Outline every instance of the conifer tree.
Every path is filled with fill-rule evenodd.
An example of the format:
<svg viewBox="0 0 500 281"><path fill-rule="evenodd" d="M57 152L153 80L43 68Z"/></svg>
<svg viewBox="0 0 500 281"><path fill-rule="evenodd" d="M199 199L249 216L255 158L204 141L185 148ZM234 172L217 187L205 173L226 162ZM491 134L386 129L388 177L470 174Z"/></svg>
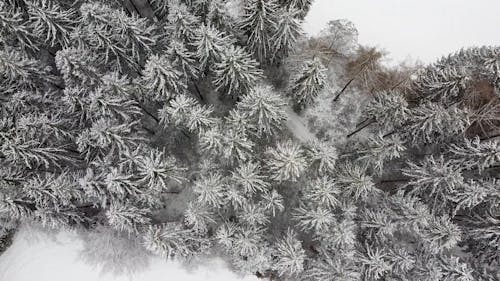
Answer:
<svg viewBox="0 0 500 281"><path fill-rule="evenodd" d="M269 157L267 164L269 170L271 174L271 178L277 181L296 181L307 168L308 162L304 150L298 145L290 141L286 141L277 144L275 148L272 148L268 151Z"/></svg>
<svg viewBox="0 0 500 281"><path fill-rule="evenodd" d="M258 85L247 95L243 98L241 102L237 104L237 110L241 111L247 120L247 122L254 124L257 135L261 136L266 135L271 135L281 128L283 123L287 118L285 107L286 103L282 97L271 88L273 87L262 85Z"/></svg>
<svg viewBox="0 0 500 281"><path fill-rule="evenodd" d="M379 191L375 186L372 178L366 174L366 169L356 165L349 163L345 163L347 164L342 165L336 175L337 182L340 186L344 194L351 196L356 200L366 200L370 196L376 195Z"/></svg>
<svg viewBox="0 0 500 281"><path fill-rule="evenodd" d="M167 20L169 24L167 28L168 31L172 32L174 38L178 39L185 42L192 42L193 38L196 28L200 25L198 18L188 11L187 6L179 1L173 1L167 4L171 5L165 5L165 3L160 3L160 1L153 1L160 7L158 8L164 7L160 12L164 12L164 9L168 10Z"/></svg>
<svg viewBox="0 0 500 281"><path fill-rule="evenodd" d="M197 58L200 62L200 71L206 71L209 66L216 62L220 62L224 52L225 48L229 46L233 41L226 35L215 28L208 25L203 25L195 30L193 42L193 47L196 49L195 54Z"/></svg>
<svg viewBox="0 0 500 281"><path fill-rule="evenodd" d="M186 86L180 83L182 73L174 67L166 56L159 57L156 55L152 55L147 61L142 76L143 81L152 87L150 95L151 94L155 100L166 102L180 94L185 90Z"/></svg>
<svg viewBox="0 0 500 281"><path fill-rule="evenodd" d="M289 56L295 49L298 40L302 33L301 25L301 21L298 20L299 14L304 11L290 7L289 8L281 10L280 15L277 20L277 25L276 29L272 38L272 49L274 53L273 58L279 60Z"/></svg>
<svg viewBox="0 0 500 281"><path fill-rule="evenodd" d="M56 84L55 77L50 72L50 67L41 63L41 62L28 56L27 54L12 48L8 47L0 51L0 65L2 69L0 73L3 79L1 83L6 93L13 92L17 90L30 90L43 89L47 83Z"/></svg>
<svg viewBox="0 0 500 281"><path fill-rule="evenodd" d="M281 0L281 5L285 5L285 7L289 8L293 8L301 12L300 13L299 15L302 20L307 14L313 2L312 0L291 0L287 1L285 0Z"/></svg>
<svg viewBox="0 0 500 281"><path fill-rule="evenodd" d="M145 54L151 51L156 41L158 36L155 32L155 27L149 24L146 19L140 18L133 16L129 17L124 12L112 8L104 4L93 3L89 4L85 3L80 6L80 13L82 16L82 21L80 25L76 27L72 35L81 47L91 48L97 51L100 59L107 63L116 61L118 69L126 66L134 70L138 70L138 65Z"/></svg>
<svg viewBox="0 0 500 281"><path fill-rule="evenodd" d="M46 0L31 0L26 2L26 6L30 20L30 28L33 32L42 38L45 43L52 47L57 43L61 46L66 46L69 44L70 36L76 23L76 12L72 9L63 9L57 2Z"/></svg>
<svg viewBox="0 0 500 281"><path fill-rule="evenodd" d="M332 178L326 176L319 178L313 180L309 183L304 195L305 199L309 200L320 206L331 208L338 207L341 203L341 197L340 199L341 190L340 189Z"/></svg>
<svg viewBox="0 0 500 281"><path fill-rule="evenodd" d="M336 148L332 145L328 143L315 140L311 142L308 150L308 154L314 168L320 174L325 174L332 173L334 170L339 156L338 155Z"/></svg>
<svg viewBox="0 0 500 281"><path fill-rule="evenodd" d="M266 191L269 186L269 183L265 181L266 177L262 175L260 167L255 163L247 163L237 168L233 173L232 171L232 179L237 186L243 189L244 193L249 194L253 194L257 192L262 192Z"/></svg>
<svg viewBox="0 0 500 281"><path fill-rule="evenodd" d="M6 43L12 46L18 46L22 49L30 49L36 51L40 48L36 42L36 36L33 31L29 22L23 21L23 14L20 8L19 8L14 5L9 5L1 1L0 6L0 21L1 25L0 34L2 43Z"/></svg>
<svg viewBox="0 0 500 281"><path fill-rule="evenodd" d="M197 198L198 202L214 207L224 204L224 194L225 184L223 179L221 175L213 174L201 179L195 183L194 187L194 191L198 196Z"/></svg>
<svg viewBox="0 0 500 281"><path fill-rule="evenodd" d="M248 38L249 48L260 63L263 64L269 62L272 56L271 49L271 40L275 31L278 15L277 16L278 4L275 0L266 1L262 0L250 0L245 2L244 13L240 28L245 31L245 34Z"/></svg>
<svg viewBox="0 0 500 281"><path fill-rule="evenodd" d="M360 157L358 157L358 160L363 161L367 161L373 168L377 173L382 173L384 169L384 163L390 160L401 158L403 153L406 149L402 141L396 136L392 136L389 138L385 138L381 135L376 136L378 137L370 138L368 142L363 149L359 151Z"/></svg>
<svg viewBox="0 0 500 281"><path fill-rule="evenodd" d="M399 126L403 124L409 117L409 113L408 103L404 96L401 93L393 91L378 93L370 102L366 107L365 112L364 112L368 120L372 120L376 122L382 126Z"/></svg>
<svg viewBox="0 0 500 281"><path fill-rule="evenodd" d="M325 88L327 84L327 80L326 69L318 58L306 62L303 68L293 79L289 90L289 94L294 101L296 109L302 110L307 106L312 104L319 93Z"/></svg>
<svg viewBox="0 0 500 281"><path fill-rule="evenodd" d="M252 59L250 55L246 53L244 49L232 45L226 49L222 54L219 62L215 63L214 70L215 75L217 78L213 81L218 90L224 90L228 95L233 96L245 95L247 93L256 86L257 81L262 77L262 71L258 69L258 65L256 61Z"/></svg>
<svg viewBox="0 0 500 281"><path fill-rule="evenodd" d="M276 247L276 254L278 258L275 268L280 276L286 275L287 276L292 275L296 275L302 272L304 269L303 263L305 262L306 257L305 252L302 248L300 241L296 238L296 234L292 230L288 230L283 240L279 241Z"/></svg>
<svg viewBox="0 0 500 281"><path fill-rule="evenodd" d="M183 77L188 81L189 77L198 78L198 67L195 63L195 58L193 54L188 50L185 44L178 40L173 39L170 43L168 50L167 48L167 53L170 58L171 63L181 71Z"/></svg>

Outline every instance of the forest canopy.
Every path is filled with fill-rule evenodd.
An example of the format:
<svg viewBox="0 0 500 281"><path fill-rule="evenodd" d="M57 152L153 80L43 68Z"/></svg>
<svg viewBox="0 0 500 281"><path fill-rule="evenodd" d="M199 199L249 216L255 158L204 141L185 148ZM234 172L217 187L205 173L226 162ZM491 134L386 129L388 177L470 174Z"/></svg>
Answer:
<svg viewBox="0 0 500 281"><path fill-rule="evenodd" d="M222 255L236 272L277 280L498 280L500 273L500 129L500 46L467 47L430 65L387 67L382 62L384 51L357 43L358 30L349 20L332 20L318 36L307 37L301 26L313 0L1 0L0 5L0 250L21 222L29 222L56 229L67 228L106 231L106 237L126 237L153 254L170 259L191 259L203 254Z"/></svg>

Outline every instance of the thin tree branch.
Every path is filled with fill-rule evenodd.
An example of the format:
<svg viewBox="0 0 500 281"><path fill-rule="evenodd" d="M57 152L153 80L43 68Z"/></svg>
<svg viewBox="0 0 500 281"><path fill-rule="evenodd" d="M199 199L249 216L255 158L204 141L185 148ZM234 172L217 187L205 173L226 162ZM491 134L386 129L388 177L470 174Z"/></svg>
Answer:
<svg viewBox="0 0 500 281"><path fill-rule="evenodd" d="M365 124L354 131L348 134L346 137L349 138L361 131L365 128L374 123L376 121L372 120L371 121Z"/></svg>

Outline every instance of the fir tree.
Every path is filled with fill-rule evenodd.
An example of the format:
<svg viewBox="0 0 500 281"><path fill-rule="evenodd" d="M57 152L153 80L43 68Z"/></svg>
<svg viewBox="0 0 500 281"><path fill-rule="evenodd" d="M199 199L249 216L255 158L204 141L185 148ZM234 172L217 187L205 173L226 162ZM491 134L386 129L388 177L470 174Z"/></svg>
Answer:
<svg viewBox="0 0 500 281"><path fill-rule="evenodd" d="M55 60L58 69L62 74L65 84L70 87L77 86L91 85L92 86L99 83L100 81L99 71L95 66L97 59L88 49L82 48L67 48L57 52Z"/></svg>
<svg viewBox="0 0 500 281"><path fill-rule="evenodd" d="M149 219L145 215L146 211L130 205L123 205L112 205L108 211L106 212L106 216L111 226L121 231L132 232L137 232L140 225L149 224Z"/></svg>
<svg viewBox="0 0 500 281"><path fill-rule="evenodd" d="M215 223L214 215L206 205L200 204L194 204L191 202L186 210L184 215L185 219L187 225L197 232L204 233L208 230L209 225Z"/></svg>
<svg viewBox="0 0 500 281"><path fill-rule="evenodd" d="M225 184L221 175L216 174L212 174L202 178L195 183L194 188L194 192L198 195L197 200L201 203L206 204L210 206L216 207L222 205L224 201L224 194Z"/></svg>
<svg viewBox="0 0 500 281"><path fill-rule="evenodd" d="M277 261L274 267L280 276L291 276L296 275L300 273L304 270L304 263L306 259L305 251L302 248L301 242L296 238L296 234L291 230L288 230L284 238L277 243L276 250Z"/></svg>
<svg viewBox="0 0 500 281"><path fill-rule="evenodd" d="M2 69L0 73L3 78L1 84L4 88L3 92L11 92L24 89L28 90L41 89L48 83L55 84L55 78L50 72L50 67L43 64L38 60L30 58L24 53L8 47L0 50L0 65Z"/></svg>
<svg viewBox="0 0 500 281"><path fill-rule="evenodd" d="M44 42L45 43L52 47L56 45L56 43L62 46L66 46L69 44L70 36L76 23L76 12L72 9L64 9L56 2L49 0L31 0L26 2L26 6L30 21L30 29L36 34L43 38Z"/></svg>
<svg viewBox="0 0 500 281"><path fill-rule="evenodd" d="M370 102L366 107L365 112L364 112L368 120L372 120L376 122L380 125L384 127L392 125L393 126L399 126L403 124L409 117L410 111L408 107L408 103L403 95L398 92L392 91L378 93Z"/></svg>
<svg viewBox="0 0 500 281"><path fill-rule="evenodd" d="M196 49L195 54L200 63L200 70L204 73L208 67L214 63L221 61L225 48L232 44L232 40L226 35L215 28L210 26L203 25L195 30L194 36L193 47Z"/></svg>
<svg viewBox="0 0 500 281"><path fill-rule="evenodd" d="M263 192L267 190L270 184L265 180L267 177L263 176L260 167L255 163L247 163L242 165L232 172L232 179L236 185L243 189L246 194L253 194L257 192Z"/></svg>
<svg viewBox="0 0 500 281"><path fill-rule="evenodd" d="M366 174L366 169L359 166L353 165L351 163L347 163L342 165L336 174L336 179L344 194L351 196L356 200L366 200L368 197L378 193L379 191L375 186L372 178Z"/></svg>
<svg viewBox="0 0 500 281"><path fill-rule="evenodd" d="M300 110L313 103L317 95L325 88L327 84L327 80L326 69L322 64L319 59L315 58L314 60L308 61L305 64L303 68L292 80L289 92L291 96L295 103L296 108Z"/></svg>
<svg viewBox="0 0 500 281"><path fill-rule="evenodd" d="M197 253L204 252L210 246L210 242L191 229L185 228L179 223L175 222L173 223L169 223L162 225L150 226L145 232L143 236L144 246L150 251L166 258L183 257L191 257Z"/></svg>
<svg viewBox="0 0 500 281"><path fill-rule="evenodd" d="M258 69L258 65L256 61L252 59L250 55L246 53L244 49L232 45L226 49L222 54L219 62L215 63L214 70L215 75L217 78L213 81L218 90L223 90L227 95L234 96L244 95L249 92L252 88L256 86L257 81L262 77L262 71Z"/></svg>
<svg viewBox="0 0 500 281"><path fill-rule="evenodd" d="M184 43L178 40L172 40L167 51L168 55L170 58L170 62L181 71L186 80L184 80L187 82L188 77L198 78L198 67L195 63L195 58L193 54L188 50Z"/></svg>
<svg viewBox="0 0 500 281"><path fill-rule="evenodd" d="M264 229L260 227L252 226L246 226L244 225L237 228L234 234L233 247L232 251L236 254L243 256L249 257L253 256L257 254L259 250L259 246L263 242L264 234Z"/></svg>
<svg viewBox="0 0 500 281"><path fill-rule="evenodd" d="M370 138L368 142L362 150L358 151L359 155L358 160L363 161L367 161L373 168L379 174L383 172L384 168L384 163L389 161L395 159L401 158L403 153L406 149L402 141L396 136L392 136L389 138L384 138L381 134L376 137Z"/></svg>
<svg viewBox="0 0 500 281"><path fill-rule="evenodd" d="M276 59L280 60L288 56L294 52L297 42L302 33L301 25L301 21L297 19L301 11L290 7L290 8L282 10L277 20L277 25L272 38L272 49L274 54L272 59Z"/></svg>
<svg viewBox="0 0 500 281"><path fill-rule="evenodd" d="M157 37L154 26L148 24L147 20L135 16L129 17L122 11L116 10L106 5L94 3L90 4L87 3L80 6L80 12L82 16L82 23L73 32L72 37L78 42L79 46L95 49L102 60L107 63L112 61L117 63L118 70L125 66L137 71L139 62L144 55L151 51L156 41Z"/></svg>
<svg viewBox="0 0 500 281"><path fill-rule="evenodd" d="M240 28L245 31L245 35L248 35L249 48L260 63L263 64L268 63L272 56L271 49L271 40L275 31L278 15L277 16L278 4L275 0L266 1L262 0L250 0L245 2L244 13Z"/></svg>
<svg viewBox="0 0 500 281"><path fill-rule="evenodd" d="M166 9L168 9L168 13L167 20L169 24L167 30L173 33L173 37L183 41L190 42L192 41L195 34L195 30L199 24L198 18L193 15L188 10L185 4L181 3L178 1L173 1L167 5L164 3L160 3L160 1L154 1L160 8L163 6L163 10L159 10L161 14Z"/></svg>
<svg viewBox="0 0 500 281"><path fill-rule="evenodd" d="M250 93L243 98L241 102L237 104L237 108L247 120L249 122L255 125L256 132L258 136L271 135L282 127L284 122L287 118L285 107L286 103L282 97L269 86L259 85L254 88Z"/></svg>
<svg viewBox="0 0 500 281"><path fill-rule="evenodd" d="M298 145L290 141L285 141L277 144L275 148L271 148L268 152L269 157L267 162L267 166L273 180L280 181L296 181L307 168L308 162L303 149Z"/></svg>
<svg viewBox="0 0 500 281"><path fill-rule="evenodd" d="M297 221L297 225L302 231L306 231L316 233L321 233L325 231L329 228L335 223L335 219L334 214L330 211L328 207L319 206L317 207L308 206L310 207L302 206L295 210L293 217Z"/></svg>
<svg viewBox="0 0 500 281"><path fill-rule="evenodd" d="M178 82L181 81L182 73L174 67L167 57L164 56L160 57L153 55L147 61L142 76L142 80L148 85L152 85L151 94L155 100L162 101L168 101L180 94L185 90L186 86Z"/></svg>
<svg viewBox="0 0 500 281"><path fill-rule="evenodd" d="M431 103L426 103L421 106L415 108L410 112L409 121L410 124L405 128L409 138L418 143L421 142L427 143L438 140L442 140L446 138L454 137L462 135L471 124L471 115L470 111L455 107L445 108L439 104Z"/></svg>
<svg viewBox="0 0 500 281"><path fill-rule="evenodd" d="M314 180L309 183L304 195L305 199L309 200L315 204L329 208L335 208L341 204L341 200L340 195L341 191L333 179L325 176Z"/></svg>
<svg viewBox="0 0 500 281"><path fill-rule="evenodd" d="M432 156L426 158L419 164L409 163L409 167L403 173L411 178L409 184L415 188L411 192L425 196L429 196L434 199L434 208L436 208L435 204L439 202L443 204L447 201L447 197L454 192L454 190L463 184L464 180L460 168L445 160L443 156L436 159Z"/></svg>
<svg viewBox="0 0 500 281"><path fill-rule="evenodd" d="M199 133L214 127L217 122L215 118L211 116L213 112L213 108L210 106L203 106L197 103L196 100L185 95L180 95L170 102L170 106L166 106L159 112L160 122L167 126L171 124L186 128L191 132Z"/></svg>
<svg viewBox="0 0 500 281"><path fill-rule="evenodd" d="M269 219L263 207L256 204L248 203L244 204L242 209L240 213L238 214L238 218L244 223L251 226L260 226L265 225L269 223Z"/></svg>
<svg viewBox="0 0 500 281"><path fill-rule="evenodd" d="M499 162L500 158L500 150L499 145L497 141L481 142L479 138L476 137L474 140L465 139L463 145L451 144L451 152L457 157L457 161L466 169L470 169L476 167L481 171L494 165Z"/></svg>
<svg viewBox="0 0 500 281"><path fill-rule="evenodd" d="M30 49L35 51L39 50L39 46L36 43L36 36L33 31L29 22L23 21L23 15L22 10L18 8L13 5L9 5L2 2L0 5L0 21L1 25L0 34L2 43L7 43L13 46L18 46L23 49Z"/></svg>
<svg viewBox="0 0 500 281"><path fill-rule="evenodd" d="M262 201L260 202L263 207L266 211L270 212L273 217L280 212L284 211L285 207L284 206L284 197L275 190L271 190L273 191L269 191L262 194Z"/></svg>
<svg viewBox="0 0 500 281"><path fill-rule="evenodd" d="M293 8L301 12L300 13L299 15L302 20L307 14L313 2L312 0L292 0L288 1L284 0L281 0L281 5L285 5L285 7L289 8Z"/></svg>
<svg viewBox="0 0 500 281"><path fill-rule="evenodd" d="M317 171L321 174L326 174L331 173L334 171L337 160L339 156L336 149L334 145L327 143L319 141L313 141L308 148L309 148L308 153L309 157L312 162L313 170Z"/></svg>

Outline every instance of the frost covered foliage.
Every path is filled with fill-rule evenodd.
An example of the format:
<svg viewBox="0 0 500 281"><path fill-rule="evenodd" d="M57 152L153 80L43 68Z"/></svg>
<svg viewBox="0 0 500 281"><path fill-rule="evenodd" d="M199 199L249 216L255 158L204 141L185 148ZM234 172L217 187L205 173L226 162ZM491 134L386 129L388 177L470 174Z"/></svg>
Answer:
<svg viewBox="0 0 500 281"><path fill-rule="evenodd" d="M464 50L420 71L404 90L398 87L371 95L362 103L349 91L328 92L333 83L324 55L300 60L301 70L291 69L284 61L300 48L300 23L312 1L244 1L242 14L229 14L227 1L93 1L15 0L0 3L0 235L12 231L20 221L31 221L51 228L69 227L94 229L88 243L104 249L85 252L89 258L101 257L104 264L124 257L127 244L135 255L124 260L124 267L141 259L144 251L167 258L185 259L207 254L222 254L238 272L281 280L494 280L499 267L499 213L498 164L500 153L497 137L498 116L499 48L487 47ZM336 104L343 104L345 113L335 124L339 138L328 140L328 135L294 131L301 119L289 107L311 110ZM357 72L348 78L362 80L358 87L368 86L378 53L374 52L366 64L358 59ZM288 85L277 81L275 70L290 78ZM346 22L329 24L333 30ZM362 111L359 121L351 111ZM116 252L100 245L121 248ZM311 136L305 142L299 133Z"/></svg>
<svg viewBox="0 0 500 281"><path fill-rule="evenodd" d="M298 111L313 103L318 94L326 87L327 83L327 69L324 67L319 59L316 58L312 60L305 62L304 66L300 72L296 74L291 83L289 93L295 103L295 107Z"/></svg>

